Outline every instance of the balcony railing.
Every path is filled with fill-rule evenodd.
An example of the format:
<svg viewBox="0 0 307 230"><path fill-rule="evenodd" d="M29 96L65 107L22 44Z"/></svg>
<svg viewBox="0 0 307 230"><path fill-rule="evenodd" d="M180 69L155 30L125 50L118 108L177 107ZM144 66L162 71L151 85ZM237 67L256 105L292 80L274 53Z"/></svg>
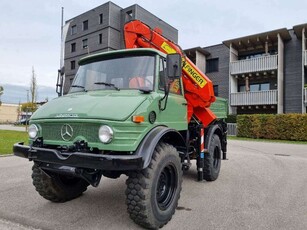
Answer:
<svg viewBox="0 0 307 230"><path fill-rule="evenodd" d="M304 88L304 101L306 105L307 103L307 88Z"/></svg>
<svg viewBox="0 0 307 230"><path fill-rule="evenodd" d="M307 65L307 50L305 50L304 53L304 61L305 59L304 64L306 67Z"/></svg>
<svg viewBox="0 0 307 230"><path fill-rule="evenodd" d="M230 99L231 106L238 106L257 105L272 105L277 104L277 90L268 90L266 91L246 92L231 93L231 101Z"/></svg>
<svg viewBox="0 0 307 230"><path fill-rule="evenodd" d="M277 69L277 55L269 55L265 56L251 59L235 61L230 63L230 72L232 75L239 74L255 72L263 71L267 71Z"/></svg>

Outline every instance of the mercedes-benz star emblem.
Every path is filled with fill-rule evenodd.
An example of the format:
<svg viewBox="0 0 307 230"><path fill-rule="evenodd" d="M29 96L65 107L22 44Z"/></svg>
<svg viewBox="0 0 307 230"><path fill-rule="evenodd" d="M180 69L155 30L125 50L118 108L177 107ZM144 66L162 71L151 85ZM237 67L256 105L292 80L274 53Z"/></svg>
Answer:
<svg viewBox="0 0 307 230"><path fill-rule="evenodd" d="M68 141L72 138L73 134L73 129L70 125L66 124L64 124L61 129L61 136L64 141Z"/></svg>

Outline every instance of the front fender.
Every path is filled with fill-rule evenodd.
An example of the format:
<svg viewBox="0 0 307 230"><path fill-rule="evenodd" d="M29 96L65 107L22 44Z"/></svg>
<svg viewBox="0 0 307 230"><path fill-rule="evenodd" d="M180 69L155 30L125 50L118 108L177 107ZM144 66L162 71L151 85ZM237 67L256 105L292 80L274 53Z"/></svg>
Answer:
<svg viewBox="0 0 307 230"><path fill-rule="evenodd" d="M209 126L207 130L206 128L205 137L205 146L208 150L211 143L211 141L213 134L217 134L221 140L222 129L218 126L220 125L215 124L210 126Z"/></svg>
<svg viewBox="0 0 307 230"><path fill-rule="evenodd" d="M138 147L136 151L135 155L140 156L142 157L143 161L143 169L147 168L152 158L153 153L157 145L161 140L176 147L181 147L186 148L185 140L184 139L179 132L174 129L169 128L164 126L158 126L151 130L145 137Z"/></svg>

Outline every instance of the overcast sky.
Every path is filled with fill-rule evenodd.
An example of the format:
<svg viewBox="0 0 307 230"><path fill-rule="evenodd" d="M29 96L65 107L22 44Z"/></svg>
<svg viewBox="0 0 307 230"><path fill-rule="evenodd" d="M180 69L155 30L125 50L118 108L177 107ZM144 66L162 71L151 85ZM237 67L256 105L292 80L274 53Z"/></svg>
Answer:
<svg viewBox="0 0 307 230"><path fill-rule="evenodd" d="M199 46L203 47L218 44L225 40L286 27L290 29L295 25L307 23L307 0L259 0L255 1L241 0L234 0L230 1L224 0L168 0L113 0L113 2L123 8L134 4L138 4L179 30L179 43L183 49ZM57 73L60 63L60 43L61 7L64 6L64 20L67 20L106 2L102 0L92 0L88 1L80 0L63 1L57 0L1 0L0 7L0 85L6 83L21 85L29 85L33 65L37 76L38 84L55 87Z"/></svg>

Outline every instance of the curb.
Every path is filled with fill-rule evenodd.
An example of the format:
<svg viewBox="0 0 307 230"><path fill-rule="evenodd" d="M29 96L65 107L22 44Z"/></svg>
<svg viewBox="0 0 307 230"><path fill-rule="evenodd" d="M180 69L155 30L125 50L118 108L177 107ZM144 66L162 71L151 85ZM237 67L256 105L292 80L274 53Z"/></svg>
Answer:
<svg viewBox="0 0 307 230"><path fill-rule="evenodd" d="M2 157L10 157L15 155L13 154L3 154L5 155L0 155L0 159Z"/></svg>

